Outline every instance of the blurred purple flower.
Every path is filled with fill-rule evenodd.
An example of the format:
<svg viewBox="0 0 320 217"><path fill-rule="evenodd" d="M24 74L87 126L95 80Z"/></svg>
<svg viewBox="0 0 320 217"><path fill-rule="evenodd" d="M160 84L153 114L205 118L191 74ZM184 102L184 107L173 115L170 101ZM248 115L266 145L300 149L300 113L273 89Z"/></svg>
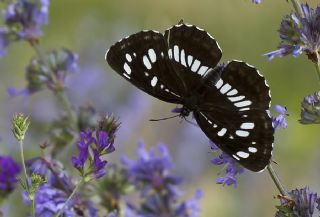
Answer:
<svg viewBox="0 0 320 217"><path fill-rule="evenodd" d="M41 27L46 24L48 24L48 11L50 0L39 0L35 1L27 0L19 0L15 2L8 5L4 12L4 19L6 24L11 31L15 32L19 39L26 40L31 40L31 41L35 40L42 35Z"/></svg>
<svg viewBox="0 0 320 217"><path fill-rule="evenodd" d="M298 121L302 124L319 124L320 122L320 107L319 109L320 101L320 91L318 91L314 93L305 97L301 103L301 119Z"/></svg>
<svg viewBox="0 0 320 217"><path fill-rule="evenodd" d="M256 4L260 4L261 2L261 0L252 0L252 2Z"/></svg>
<svg viewBox="0 0 320 217"><path fill-rule="evenodd" d="M278 209L277 213L276 213L275 217L290 216L295 216L312 217L314 212L316 203L318 203L319 198L317 197L317 193L314 193L310 191L308 187L306 187L302 189L296 189L289 192L289 198L285 197L280 197L280 199L281 205L277 207Z"/></svg>
<svg viewBox="0 0 320 217"><path fill-rule="evenodd" d="M57 188L52 187L50 184L45 184L41 186L40 186L38 190L35 194L35 214L36 216L47 217L52 217L59 212L62 208L67 199L67 194L63 191ZM77 216L74 210L70 209L72 205L75 201L71 200L64 209L63 216L70 217ZM30 203L27 196L24 193L24 202L29 205Z"/></svg>
<svg viewBox="0 0 320 217"><path fill-rule="evenodd" d="M200 216L200 206L199 202L203 195L203 193L201 190L197 190L194 198L187 201L185 201L178 206L175 210L175 215L173 216L184 217L196 217Z"/></svg>
<svg viewBox="0 0 320 217"><path fill-rule="evenodd" d="M21 165L16 162L15 162L11 156L0 156L0 195L3 196L8 194L13 191L13 190L15 187L18 180L17 177L21 170Z"/></svg>
<svg viewBox="0 0 320 217"><path fill-rule="evenodd" d="M29 95L41 90L45 88L45 87L54 92L64 90L67 77L72 73L76 71L78 67L78 55L74 53L67 49L63 49L59 50L54 50L47 53L45 57L48 64L44 64L41 59L33 58L30 62L26 69L26 73L27 87L19 90L12 87L8 87L7 90L10 96L16 96L20 95L26 98ZM47 68L49 64L50 68Z"/></svg>
<svg viewBox="0 0 320 217"><path fill-rule="evenodd" d="M48 177L48 181L47 184L41 185L35 195L36 209L36 216L52 217L61 209L67 198L70 195L74 188L74 185L72 181L72 177L69 176L63 168L63 165L59 162L51 159L47 159L42 157L39 157L28 160L26 163L28 168L28 173L36 173L40 175ZM81 217L76 213L90 213L86 216L98 217L97 210L92 202L87 200L83 198L78 195L75 195L65 210L64 213L65 216L74 216ZM25 203L29 204L28 196L24 195L24 199Z"/></svg>
<svg viewBox="0 0 320 217"><path fill-rule="evenodd" d="M268 58L270 60L277 56L282 57L291 54L296 57L304 51L313 62L317 63L319 62L318 58L320 46L320 7L317 7L314 11L307 3L300 5L302 12L302 17L293 12L291 14L284 17L281 23L279 31L281 41L278 47L278 50L265 54Z"/></svg>
<svg viewBox="0 0 320 217"><path fill-rule="evenodd" d="M275 105L274 108L274 109L278 114L279 112L278 116L272 117L273 121L273 127L276 129L278 129L279 126L284 129L285 128L287 128L287 123L285 117L287 114L287 112L286 107L283 107L279 105Z"/></svg>
<svg viewBox="0 0 320 217"><path fill-rule="evenodd" d="M121 158L122 163L125 165L128 176L131 181L135 184L138 189L142 190L142 195L146 195L149 191L154 190L163 189L167 189L169 193L173 195L177 195L178 191L175 185L181 184L182 180L181 178L170 174L170 170L173 169L174 165L169 154L166 146L162 144L158 145L158 149L161 155L157 156L154 150L146 151L144 147L144 143L142 141L138 143L137 152L138 160L129 160L124 154Z"/></svg>
<svg viewBox="0 0 320 217"><path fill-rule="evenodd" d="M218 177L216 180L216 183L230 186L232 185L236 188L238 184L236 176L244 172L244 168L239 164L231 157L227 154L223 152L219 155L219 156L211 160L211 163L215 165L219 165L226 164L225 171L226 172L225 176ZM211 146L211 148L214 152L215 151L221 150L212 142L210 142Z"/></svg>

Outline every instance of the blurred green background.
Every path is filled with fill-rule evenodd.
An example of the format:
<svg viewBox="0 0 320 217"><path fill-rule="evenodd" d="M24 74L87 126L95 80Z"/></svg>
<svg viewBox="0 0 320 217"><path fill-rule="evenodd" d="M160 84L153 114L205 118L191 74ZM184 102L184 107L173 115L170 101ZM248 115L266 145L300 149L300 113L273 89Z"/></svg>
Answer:
<svg viewBox="0 0 320 217"><path fill-rule="evenodd" d="M162 32L183 18L185 22L193 24L203 28L216 38L223 51L222 62L234 59L243 60L257 67L266 78L271 88L273 105L278 104L288 106L288 129L277 131L273 160L277 162L276 169L288 189L310 186L311 190L320 192L320 155L319 126L305 126L298 123L300 116L300 103L304 96L319 90L317 78L313 64L303 55L298 57L277 58L270 62L262 54L275 50L279 40L277 30L283 16L291 11L292 6L284 0L262 0L261 5L255 5L249 0L163 0L159 1L145 0L134 1L112 0L57 0L51 2L49 25L44 28L44 35L41 39L41 45L46 50L64 47L70 49L79 54L80 60L79 65L80 71L69 78L68 83L70 87L68 93L73 103L78 106L90 102L101 112L112 112L120 117L122 124L116 142L116 152L110 156L109 162L118 163L120 154L124 153L133 158L137 141L143 139L148 147L154 146L161 141L168 146L177 165L175 171L187 181L181 186L187 198L192 197L197 188L203 189L204 196L201 202L202 216L235 217L274 217L277 191L266 171L262 173L246 172L240 176L238 188L223 186L215 184L215 177L224 169L209 164L213 154L209 151L208 139L199 129L177 119L158 122L149 122L149 118L161 118L169 116L174 105L161 102L138 90L115 73L104 60L105 51L115 42L126 36L144 29L153 29ZM1 107L0 120L1 154L15 154L18 160L18 147L10 131L11 127L10 120L14 112L22 111L30 115L33 122L26 143L26 157L30 158L40 154L38 144L45 142L49 122L57 117L60 108L49 91L44 91L34 94L27 101L20 98L9 98L5 90L7 86L25 87L24 70L31 57L36 55L27 43L15 43L8 50L8 55L0 60L1 77L0 82L0 103ZM7 204L1 208L10 212L12 216L20 216L15 208L18 204L23 210L22 199L15 193ZM314 7L319 1L311 0L307 2Z"/></svg>

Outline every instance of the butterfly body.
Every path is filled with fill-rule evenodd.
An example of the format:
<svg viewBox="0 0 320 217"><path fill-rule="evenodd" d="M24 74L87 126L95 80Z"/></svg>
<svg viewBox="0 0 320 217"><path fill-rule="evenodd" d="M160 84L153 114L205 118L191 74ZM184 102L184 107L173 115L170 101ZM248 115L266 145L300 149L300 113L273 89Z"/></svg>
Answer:
<svg viewBox="0 0 320 217"><path fill-rule="evenodd" d="M269 88L263 76L253 67L241 61L234 60L224 64L218 65L222 52L215 39L205 31L193 25L180 24L166 30L164 34L154 31L142 31L121 40L110 47L106 54L106 60L113 69L124 78L140 89L152 96L169 103L181 104L180 117L185 118L192 112L195 119L204 133L225 152L246 168L253 171L260 171L269 164L273 147L273 135L274 131L271 118L268 112L271 100Z"/></svg>

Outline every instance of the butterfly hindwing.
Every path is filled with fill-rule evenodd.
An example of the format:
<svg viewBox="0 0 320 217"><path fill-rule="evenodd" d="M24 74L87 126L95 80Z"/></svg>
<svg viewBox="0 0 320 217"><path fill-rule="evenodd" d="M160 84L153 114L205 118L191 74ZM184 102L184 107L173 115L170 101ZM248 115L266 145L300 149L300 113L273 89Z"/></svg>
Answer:
<svg viewBox="0 0 320 217"><path fill-rule="evenodd" d="M166 42L162 34L154 31L142 31L121 40L112 46L106 53L106 59L111 67L119 74L138 88L159 99L167 102L176 103L181 103L181 96L183 88L179 86L181 82L177 76L169 63L169 61Z"/></svg>
<svg viewBox="0 0 320 217"><path fill-rule="evenodd" d="M219 70L209 72L205 80L204 85L201 90L201 94L199 98L198 110L194 112L195 117L199 125L206 135L223 150L247 168L254 171L259 171L265 168L271 157L274 129L272 125L272 120L268 112L270 101L269 88L266 83L264 78L260 75L256 69L243 62L232 61ZM214 76L215 83L210 82Z"/></svg>
<svg viewBox="0 0 320 217"><path fill-rule="evenodd" d="M174 26L166 31L164 36L168 44L169 49L168 51L169 57L172 61L172 63L179 76L184 83L186 89L188 93L198 87L201 82L202 77L210 70L216 67L222 55L221 50L215 39L203 30L193 25L184 24L180 24Z"/></svg>

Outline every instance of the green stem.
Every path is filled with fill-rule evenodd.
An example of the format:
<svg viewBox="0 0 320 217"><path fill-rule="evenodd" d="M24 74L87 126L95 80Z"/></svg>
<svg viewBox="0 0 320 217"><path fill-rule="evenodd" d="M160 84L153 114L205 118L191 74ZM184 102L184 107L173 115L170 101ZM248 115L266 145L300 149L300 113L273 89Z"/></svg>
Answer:
<svg viewBox="0 0 320 217"><path fill-rule="evenodd" d="M27 186L27 190L29 193L29 185L27 172L26 168L24 155L23 144L23 140L21 140L19 141L20 147L20 152L22 164L25 178L26 188Z"/></svg>
<svg viewBox="0 0 320 217"><path fill-rule="evenodd" d="M70 102L66 96L64 91L56 91L55 94L58 100L62 105L67 114L68 120L69 118L70 125L75 132L79 131L78 130L77 123L77 119L74 113Z"/></svg>
<svg viewBox="0 0 320 217"><path fill-rule="evenodd" d="M315 66L318 77L318 78L320 82L320 65L317 63L315 63ZM318 55L317 54L317 56L318 56Z"/></svg>
<svg viewBox="0 0 320 217"><path fill-rule="evenodd" d="M35 217L35 203L34 199L32 200L31 201L32 206L31 211L32 217Z"/></svg>
<svg viewBox="0 0 320 217"><path fill-rule="evenodd" d="M298 15L300 16L298 17L303 17L303 14L301 8L301 4L299 0L291 0L292 6L293 4L294 9L297 14Z"/></svg>
<svg viewBox="0 0 320 217"><path fill-rule="evenodd" d="M30 188L28 180L27 170L26 168L24 154L23 144L23 140L19 140L20 150L21 159L23 168L23 170L25 178L25 184L27 189L26 190L28 194L29 199L32 205L31 208L32 217L35 217L35 207L34 209L35 205L34 198L31 198L30 195Z"/></svg>
<svg viewBox="0 0 320 217"><path fill-rule="evenodd" d="M288 194L281 182L277 174L273 168L271 164L270 163L267 167L269 173L272 179L279 191L282 196L288 196Z"/></svg>
<svg viewBox="0 0 320 217"><path fill-rule="evenodd" d="M63 206L60 210L55 216L55 217L59 217L64 211L65 208L70 201L73 197L77 191L84 181L82 178L79 183L78 182L70 195L66 201Z"/></svg>

